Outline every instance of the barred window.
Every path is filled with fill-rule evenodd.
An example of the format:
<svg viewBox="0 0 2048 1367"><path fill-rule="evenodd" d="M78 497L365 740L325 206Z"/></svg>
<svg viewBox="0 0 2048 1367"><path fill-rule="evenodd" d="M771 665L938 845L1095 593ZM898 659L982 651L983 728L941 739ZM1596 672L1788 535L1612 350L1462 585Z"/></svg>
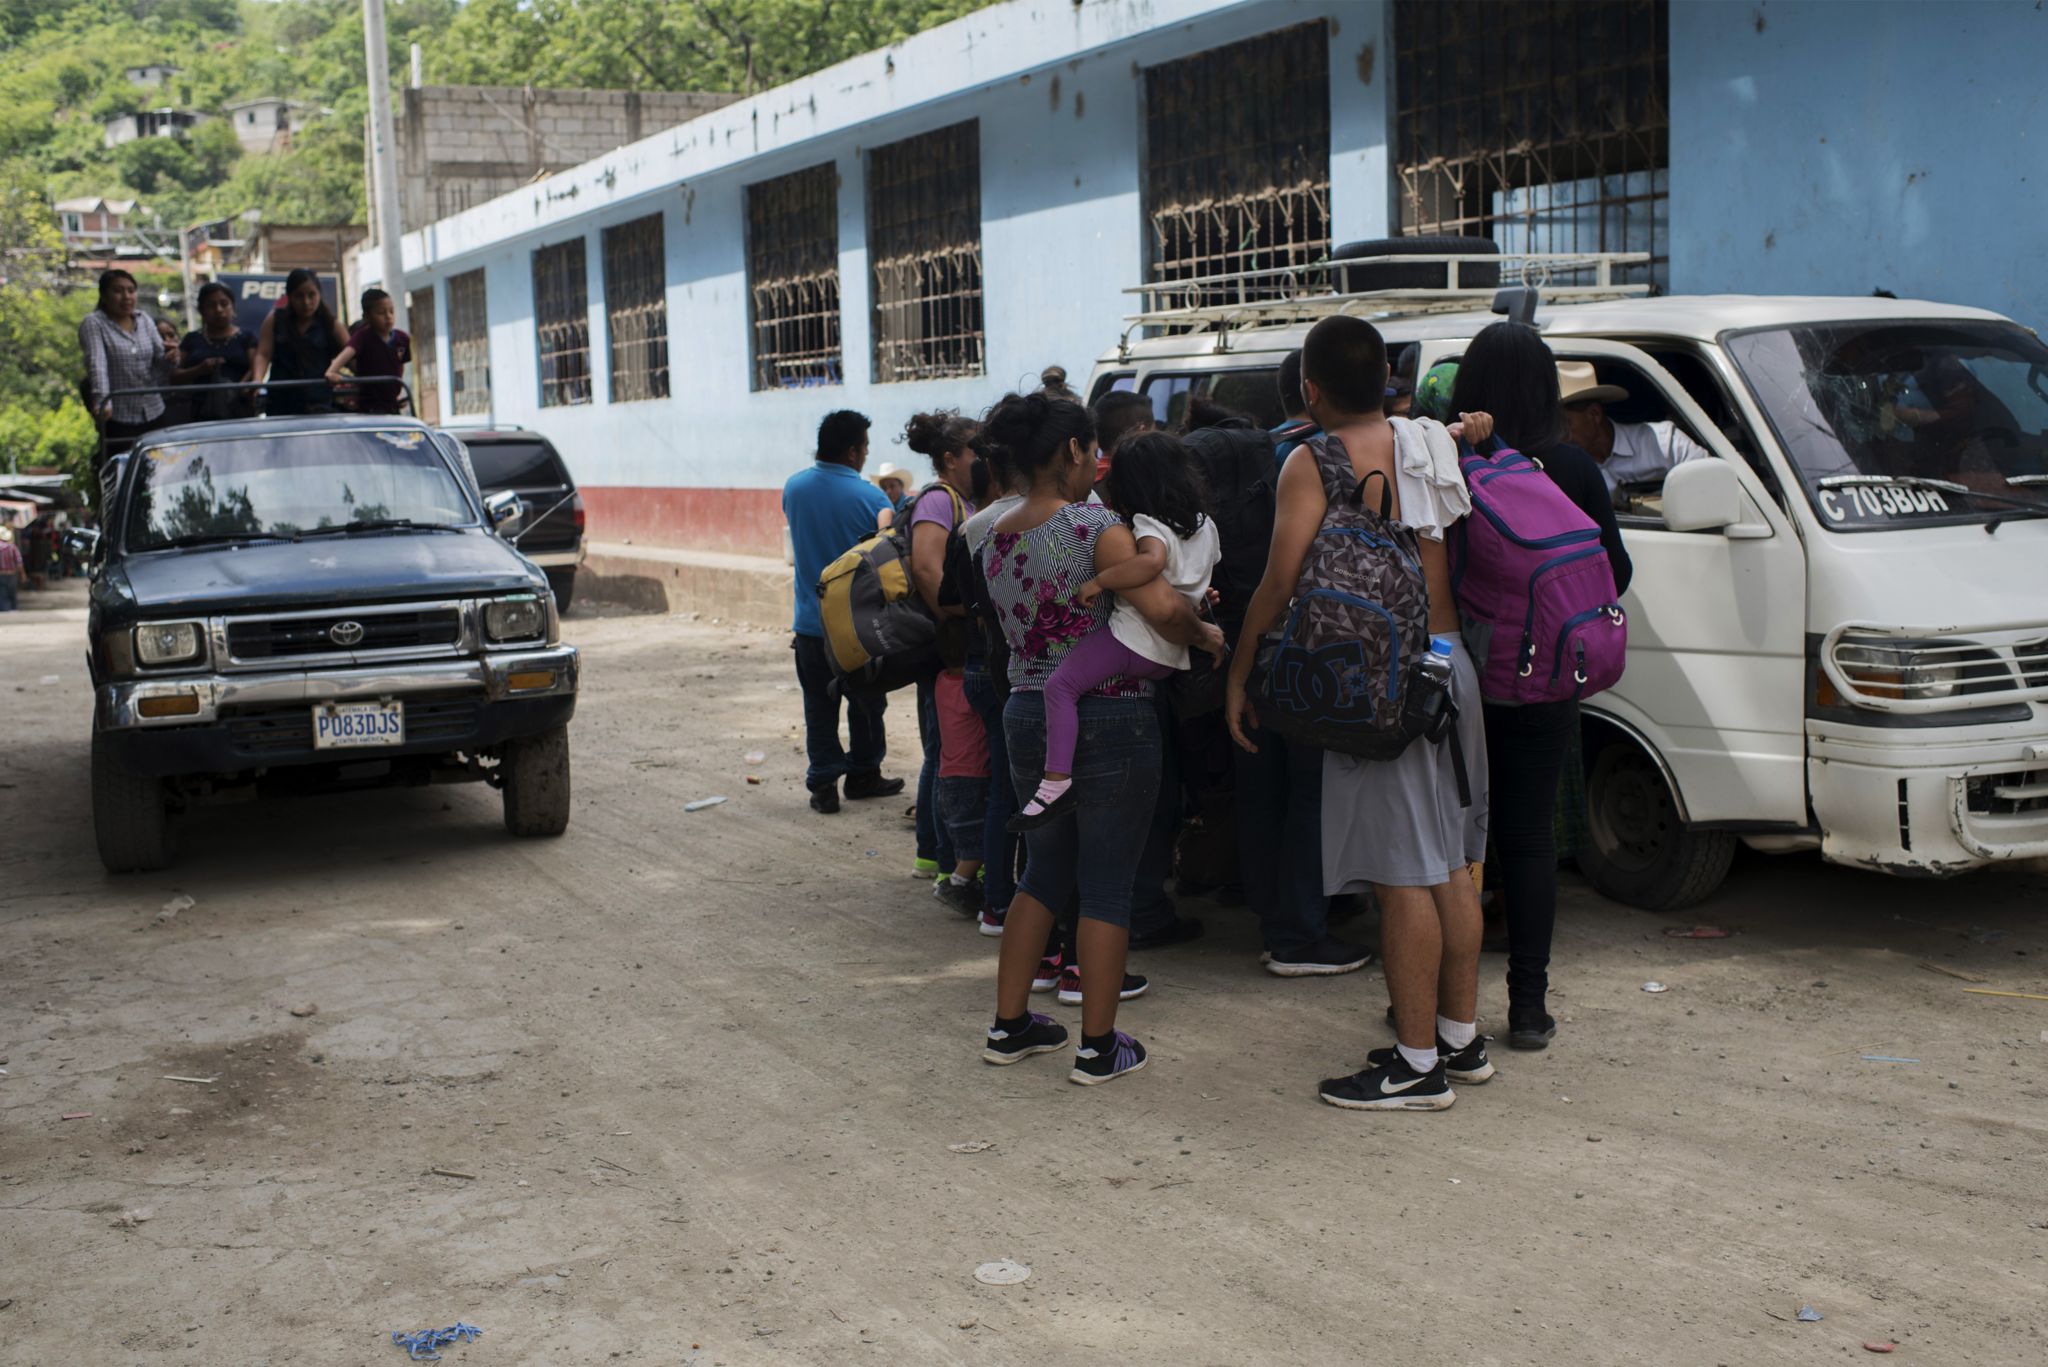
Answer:
<svg viewBox="0 0 2048 1367"><path fill-rule="evenodd" d="M484 270L480 269L451 277L447 283L448 330L450 334L451 406L456 415L487 414L491 408L489 337Z"/></svg>
<svg viewBox="0 0 2048 1367"><path fill-rule="evenodd" d="M541 403L543 407L590 403L589 350L585 240L578 238L533 252L534 315L537 337Z"/></svg>
<svg viewBox="0 0 2048 1367"><path fill-rule="evenodd" d="M978 121L972 120L872 150L868 170L868 239L873 275L874 379L880 383L984 374L979 143Z"/></svg>
<svg viewBox="0 0 2048 1367"><path fill-rule="evenodd" d="M1304 265L1326 260L1330 246L1330 133L1327 30L1321 21L1289 28L1150 68L1146 72L1146 208L1152 283ZM1267 284L1198 290L1161 303L1190 306L1290 293L1284 277Z"/></svg>
<svg viewBox="0 0 2048 1367"><path fill-rule="evenodd" d="M1618 268L1616 280L1668 283L1668 6L1665 0L1528 0L1510 7L1474 0L1397 0L1395 11L1398 173L1403 234L1489 236L1508 252L1642 251L1653 257L1646 266Z"/></svg>
<svg viewBox="0 0 2048 1367"><path fill-rule="evenodd" d="M439 369L436 347L435 293L432 286L413 288L409 293L409 321L415 372L414 413L426 424L438 425L441 420L438 389Z"/></svg>
<svg viewBox="0 0 2048 1367"><path fill-rule="evenodd" d="M838 384L843 382L838 254L837 171L830 162L746 187L747 249L754 352L753 389L760 390Z"/></svg>
<svg viewBox="0 0 2048 1367"><path fill-rule="evenodd" d="M665 253L662 216L658 213L603 231L604 286L610 349L610 398L615 402L665 398L669 393Z"/></svg>

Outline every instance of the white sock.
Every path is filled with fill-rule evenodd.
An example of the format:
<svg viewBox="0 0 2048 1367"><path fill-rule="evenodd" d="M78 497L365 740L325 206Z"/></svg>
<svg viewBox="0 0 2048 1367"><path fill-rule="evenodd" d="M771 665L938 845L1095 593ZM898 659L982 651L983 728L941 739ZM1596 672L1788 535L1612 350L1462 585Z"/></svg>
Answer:
<svg viewBox="0 0 2048 1367"><path fill-rule="evenodd" d="M1062 795L1071 787L1072 779L1055 780L1043 777L1032 798L1027 801L1024 811L1029 816L1043 810Z"/></svg>
<svg viewBox="0 0 2048 1367"><path fill-rule="evenodd" d="M1438 1037L1454 1051L1459 1051L1470 1045L1476 1037L1476 1022L1457 1022L1438 1014L1436 1018L1436 1029Z"/></svg>
<svg viewBox="0 0 2048 1367"><path fill-rule="evenodd" d="M1416 1050L1397 1043L1398 1053L1413 1071L1426 1074L1435 1068L1438 1058L1438 1051L1433 1047L1422 1050Z"/></svg>
<svg viewBox="0 0 2048 1367"><path fill-rule="evenodd" d="M962 877L958 872L948 875L949 881L953 886L962 887L972 886L973 880Z"/></svg>

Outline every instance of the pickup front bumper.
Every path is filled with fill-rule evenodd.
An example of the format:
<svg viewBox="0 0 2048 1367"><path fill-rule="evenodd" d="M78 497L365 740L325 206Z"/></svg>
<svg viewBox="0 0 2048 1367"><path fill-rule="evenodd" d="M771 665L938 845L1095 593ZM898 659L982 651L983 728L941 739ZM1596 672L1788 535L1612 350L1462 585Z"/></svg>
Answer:
<svg viewBox="0 0 2048 1367"><path fill-rule="evenodd" d="M224 772L319 763L342 763L483 749L566 724L574 715L579 669L578 650L565 645L465 659L330 670L195 675L108 683L96 690L95 731L132 771L163 776ZM405 704L405 740L403 745L314 750L311 713L318 703L394 700ZM178 699L182 714L145 717L142 705L168 699Z"/></svg>

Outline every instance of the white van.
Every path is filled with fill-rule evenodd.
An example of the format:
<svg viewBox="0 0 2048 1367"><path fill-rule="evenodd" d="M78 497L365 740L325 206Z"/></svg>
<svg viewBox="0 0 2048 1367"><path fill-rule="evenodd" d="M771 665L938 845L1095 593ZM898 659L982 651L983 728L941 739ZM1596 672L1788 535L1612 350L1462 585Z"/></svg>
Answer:
<svg viewBox="0 0 2048 1367"><path fill-rule="evenodd" d="M2048 349L2032 331L1987 311L1890 298L1644 297L1642 287L1608 286L1610 268L1643 260L1501 258L1508 270L1577 269L1603 283L1554 291L1533 317L1560 360L1585 360L1629 398L1606 406L1615 422L1670 422L1712 452L1655 482L1617 492L1618 515L1634 565L1625 678L1584 705L1590 841L1579 863L1600 892L1643 909L1675 909L1707 897L1724 878L1738 840L1764 851L1819 849L1827 860L1903 875L1943 875L2048 853ZM1262 272L1261 303L1187 305L1187 281L1170 304L1135 315L1125 341L1096 363L1088 395L1126 388L1151 396L1162 425L1176 422L1192 393L1277 423L1276 368L1318 318L1339 311L1372 318L1394 351L1419 343L1419 373L1457 356L1490 315L1491 289L1293 295Z"/></svg>

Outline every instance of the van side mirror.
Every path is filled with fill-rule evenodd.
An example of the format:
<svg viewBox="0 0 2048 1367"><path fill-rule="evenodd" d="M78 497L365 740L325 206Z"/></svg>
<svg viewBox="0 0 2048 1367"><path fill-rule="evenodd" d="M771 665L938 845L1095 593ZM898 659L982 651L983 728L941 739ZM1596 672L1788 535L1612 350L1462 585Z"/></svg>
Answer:
<svg viewBox="0 0 2048 1367"><path fill-rule="evenodd" d="M1683 532L1724 530L1742 521L1745 509L1745 497L1735 470L1721 458L1704 458L1681 463L1670 470L1664 482L1662 494L1663 521L1669 530Z"/></svg>
<svg viewBox="0 0 2048 1367"><path fill-rule="evenodd" d="M523 508L522 501L514 491L500 490L488 494L484 501L485 512L490 525L502 535L509 535L514 529L522 514Z"/></svg>

